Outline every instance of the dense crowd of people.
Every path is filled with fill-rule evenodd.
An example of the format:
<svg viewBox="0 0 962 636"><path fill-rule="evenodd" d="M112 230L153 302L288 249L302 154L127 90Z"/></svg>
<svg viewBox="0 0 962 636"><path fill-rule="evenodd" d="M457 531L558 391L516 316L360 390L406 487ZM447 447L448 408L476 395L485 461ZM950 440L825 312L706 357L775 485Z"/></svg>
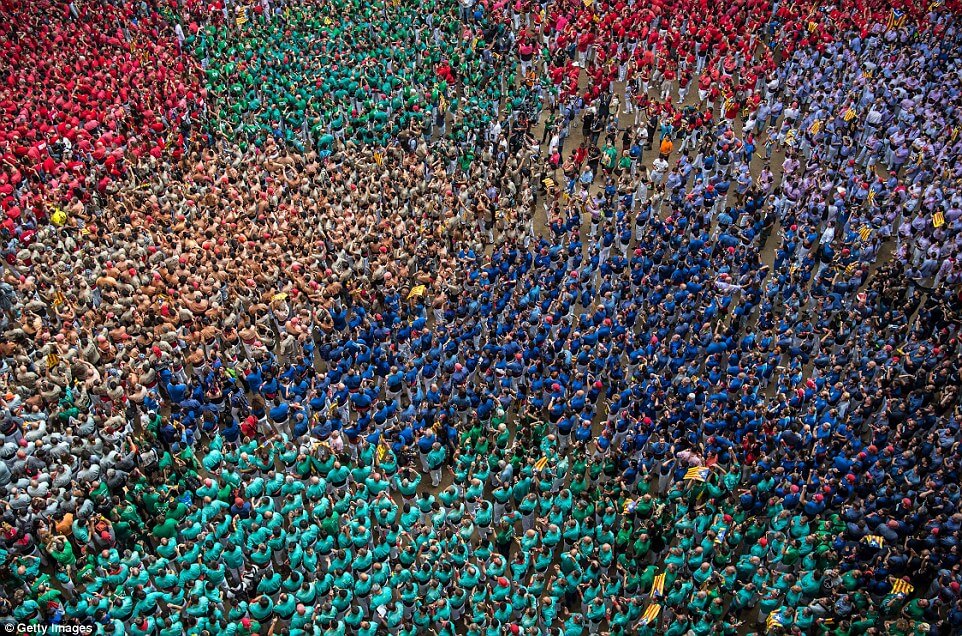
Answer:
<svg viewBox="0 0 962 636"><path fill-rule="evenodd" d="M0 383L0 621L7 625L88 624L99 634L360 634L564 635L600 634L954 634L962 630L959 356L962 196L958 6L845 0L831 6L763 1L650 3L602 1L254 2L53 0L3 3L1 131L4 254Z"/></svg>

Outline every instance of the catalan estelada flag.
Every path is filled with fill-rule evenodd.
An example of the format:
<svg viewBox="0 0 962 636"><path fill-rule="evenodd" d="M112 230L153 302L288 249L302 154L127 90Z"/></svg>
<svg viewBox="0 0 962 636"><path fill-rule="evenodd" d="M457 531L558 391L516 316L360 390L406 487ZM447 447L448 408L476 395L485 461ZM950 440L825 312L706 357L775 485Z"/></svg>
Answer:
<svg viewBox="0 0 962 636"><path fill-rule="evenodd" d="M863 537L861 541L874 548L881 548L884 544L884 539L882 536L874 535L868 535Z"/></svg>
<svg viewBox="0 0 962 636"><path fill-rule="evenodd" d="M729 528L726 526L720 529L716 535L714 540L714 544L722 544L727 537L728 532Z"/></svg>
<svg viewBox="0 0 962 636"><path fill-rule="evenodd" d="M893 586L892 591L893 594L907 595L912 593L914 590L914 586L902 579L893 577L891 580Z"/></svg>
<svg viewBox="0 0 962 636"><path fill-rule="evenodd" d="M647 607L640 620L640 625L648 625L654 622L659 616L661 609L661 605L657 604L653 604Z"/></svg>
<svg viewBox="0 0 962 636"><path fill-rule="evenodd" d="M784 617L779 613L772 612L767 618L766 623L767 629L771 630L778 626L784 626Z"/></svg>
<svg viewBox="0 0 962 636"><path fill-rule="evenodd" d="M890 30L903 27L907 21L907 15L905 11L900 9L892 8L886 26L886 30Z"/></svg>
<svg viewBox="0 0 962 636"><path fill-rule="evenodd" d="M661 597L664 592L664 588L666 575L667 574L663 573L656 576L653 581L651 591L651 597Z"/></svg>
<svg viewBox="0 0 962 636"><path fill-rule="evenodd" d="M702 482L707 480L710 470L708 467L703 467L697 466L688 469L685 474L684 479Z"/></svg>

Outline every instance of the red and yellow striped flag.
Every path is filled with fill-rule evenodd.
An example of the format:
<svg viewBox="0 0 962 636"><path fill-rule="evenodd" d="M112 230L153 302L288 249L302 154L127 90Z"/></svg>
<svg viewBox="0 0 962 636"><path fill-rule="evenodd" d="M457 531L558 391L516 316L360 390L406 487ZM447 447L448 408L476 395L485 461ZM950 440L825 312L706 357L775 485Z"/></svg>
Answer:
<svg viewBox="0 0 962 636"><path fill-rule="evenodd" d="M661 605L657 604L653 604L647 607L640 620L639 625L645 626L653 623L659 616L661 609Z"/></svg>
<svg viewBox="0 0 962 636"><path fill-rule="evenodd" d="M651 591L651 597L659 597L663 595L666 575L666 573L663 573L656 576L653 581Z"/></svg>
<svg viewBox="0 0 962 636"><path fill-rule="evenodd" d="M892 591L893 594L907 595L912 593L915 587L903 579L893 577L891 580L893 586Z"/></svg>

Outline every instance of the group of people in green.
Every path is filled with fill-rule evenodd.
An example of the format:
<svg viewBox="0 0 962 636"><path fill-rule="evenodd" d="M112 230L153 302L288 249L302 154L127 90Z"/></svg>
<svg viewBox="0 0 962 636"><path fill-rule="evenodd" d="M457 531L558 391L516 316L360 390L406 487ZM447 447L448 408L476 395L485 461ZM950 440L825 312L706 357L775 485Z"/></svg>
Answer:
<svg viewBox="0 0 962 636"><path fill-rule="evenodd" d="M462 22L455 2L435 0L419 3L310 0L276 7L274 11L251 12L250 19L209 24L185 39L185 45L201 62L216 108L213 124L223 133L238 141L243 148L272 137L301 149L330 154L339 140L386 146L406 130L444 135L460 141L484 132L501 111L537 103L537 94L525 86L516 86L517 59L503 54L508 31L505 25L481 21Z"/></svg>
<svg viewBox="0 0 962 636"><path fill-rule="evenodd" d="M550 426L524 412L516 434L507 429L504 410L498 409L485 421L471 421L454 449L436 442L431 428L419 434L424 465L450 467L449 485L439 490L422 483L422 472L401 463L389 445L362 443L346 452L336 435L328 441L279 437L227 443L219 433L204 442L200 460L190 446L163 452L154 471L136 472L120 493L105 485L89 497L108 513L60 519L42 539L42 553L17 557L11 568L19 586L14 616L26 624L41 617L40 602L60 607L66 619L103 627L99 633L170 636L182 634L357 634L580 635L601 633L681 636L746 633L737 616L749 616L757 633L773 629L838 634L838 626L820 620L816 610L827 589L840 589L856 611L844 634L878 633L882 621L894 626L899 611L925 613L918 599L905 606L904 594L889 593L878 611L866 601L856 570L839 575L833 541L845 528L838 514L817 522L798 509L786 511L775 496L764 514L750 514L737 502L743 479L738 465L712 470L707 480L658 480L654 474L627 475L613 456L598 458L581 442L565 450ZM772 479L751 486L757 497L768 497ZM163 424L157 414L147 425L148 435Z"/></svg>

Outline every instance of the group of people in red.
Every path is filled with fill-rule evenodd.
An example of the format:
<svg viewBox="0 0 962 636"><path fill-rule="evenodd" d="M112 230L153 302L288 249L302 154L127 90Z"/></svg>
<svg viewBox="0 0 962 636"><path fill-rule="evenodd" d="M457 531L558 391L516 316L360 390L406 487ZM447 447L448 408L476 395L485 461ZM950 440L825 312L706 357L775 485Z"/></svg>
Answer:
<svg viewBox="0 0 962 636"><path fill-rule="evenodd" d="M859 0L786 2L775 0L657 0L641 3L634 0L561 0L542 6L530 0L493 4L494 12L518 27L518 52L523 62L532 58L534 66L541 62L562 104L578 96L587 104L609 91L613 83L638 79L643 87L664 88L657 107L671 114L696 85L702 102L721 100L734 112L757 105L760 83L799 47L823 49L839 34L856 28L866 34L872 24L885 23L893 13L925 26L922 19L930 6L920 3ZM636 107L645 108L651 104L642 89L634 97Z"/></svg>
<svg viewBox="0 0 962 636"><path fill-rule="evenodd" d="M92 8L81 3L50 0L4 0L0 32L0 162L0 204L6 233L28 243L33 232L54 210L105 191L110 183L125 176L129 162L149 155L179 157L184 138L200 118L205 96L198 75L199 69L189 56L182 53L156 8L144 3L106 4Z"/></svg>

